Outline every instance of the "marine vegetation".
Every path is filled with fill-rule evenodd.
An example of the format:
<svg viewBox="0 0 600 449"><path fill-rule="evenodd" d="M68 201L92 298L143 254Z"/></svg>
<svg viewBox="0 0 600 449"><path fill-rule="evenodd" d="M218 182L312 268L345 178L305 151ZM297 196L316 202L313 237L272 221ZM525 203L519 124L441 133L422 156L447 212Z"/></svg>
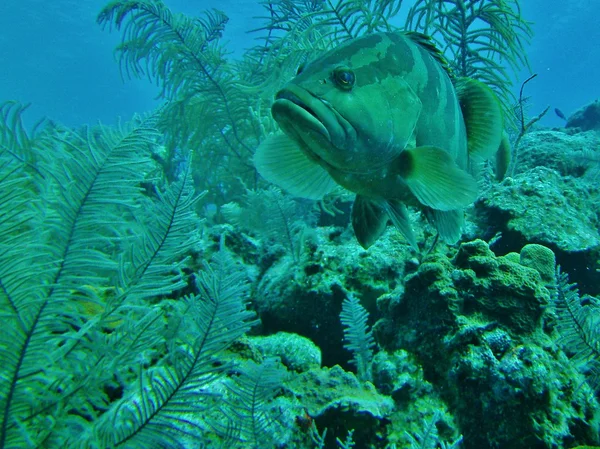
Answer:
<svg viewBox="0 0 600 449"><path fill-rule="evenodd" d="M514 176L515 171L518 164L520 142L523 137L549 110L550 106L547 106L541 113L536 116L531 118L527 118L525 110L528 103L529 97L525 97L523 94L526 84L536 78L538 74L533 74L522 83L519 91L519 95L517 103L515 107L517 124L517 135L512 144L513 149L512 150L511 158L507 172L510 176Z"/></svg>
<svg viewBox="0 0 600 449"><path fill-rule="evenodd" d="M345 347L353 353L352 363L356 365L358 377L362 380L372 380L371 369L371 365L375 343L371 331L367 326L368 313L356 298L351 296L343 301L342 306L342 310L340 314L340 320L345 327L344 331Z"/></svg>
<svg viewBox="0 0 600 449"><path fill-rule="evenodd" d="M511 91L511 78L508 74L509 69L516 71L521 68L528 67L527 54L524 48L532 36L530 25L521 15L519 0L417 0L408 13L406 28L416 30L431 36L439 46L456 76L471 77L479 80L492 87L501 98L507 109L514 103Z"/></svg>
<svg viewBox="0 0 600 449"><path fill-rule="evenodd" d="M146 77L158 86L161 107L113 127L98 125L71 129L46 119L29 128L23 121L27 107L12 101L0 105L0 448L351 448L573 448L599 444L597 299L591 281L580 295L555 268L556 259L580 281L593 280L588 270L575 269L599 258L598 215L580 198L600 198L572 154L599 142L593 134L572 136L549 132L523 136L524 155L516 177L499 184L488 177L481 197L482 162L507 145L503 134L511 119L509 70L528 66L524 47L532 33L515 0L416 0L408 10L405 26L400 27L401 0L278 0L262 2L265 12L253 34L259 42L234 60L221 40L229 18L215 9L194 17L172 13L161 0L118 0L109 2L98 14L98 25L122 34L115 53L123 77ZM538 163L540 143L564 142L570 149ZM444 242L417 258L414 250L440 238ZM560 229L531 225L544 219L567 224ZM277 172L282 156L287 175Z"/></svg>
<svg viewBox="0 0 600 449"><path fill-rule="evenodd" d="M193 172L199 190L208 189L207 198L220 204L224 202L222 197L238 177L247 180L254 179L254 168L249 162L254 147L261 137L260 127L248 109L261 105L237 88L235 84L242 80L242 73L226 62L226 51L219 39L228 18L220 12L208 11L200 19L172 13L161 1L117 1L107 5L98 16L99 25L110 28L115 27L123 32L123 43L115 49L123 76L148 77L160 86L160 97L168 101L157 126L166 136L166 153L162 158L165 173L172 178L177 168L174 163L179 152L196 151L203 163L194 163Z"/></svg>
<svg viewBox="0 0 600 449"><path fill-rule="evenodd" d="M233 202L223 205L222 212L225 220L239 228L260 235L262 240L281 246L291 255L293 261L297 263L303 253L304 239L308 227L313 227L316 223L316 215L314 211L306 207L289 196L284 194L275 185L269 188L255 191L250 189L241 199L240 204Z"/></svg>
<svg viewBox="0 0 600 449"><path fill-rule="evenodd" d="M260 44L248 49L240 60L227 59L227 50L220 41L228 19L219 11L206 11L199 19L173 13L159 0L112 1L99 13L98 22L105 28L121 30L123 41L115 50L123 76L148 77L160 86L160 97L168 102L158 127L166 136L166 154L161 157L166 173L172 177L180 152L193 151L203 156L193 159L195 184L201 190L207 190L205 201L220 206L236 195L262 184L254 169L252 158L257 145L278 128L270 116L270 107L274 94L295 75L298 69L319 55L348 40L378 32L399 30L397 16L403 3L399 0L373 1L296 1L284 0L264 2L265 14L263 24L253 31ZM525 52L517 54L520 42L527 39L529 31L519 14L518 2L497 6L495 1L469 2L467 10L468 23L457 25L467 30L464 42L470 54L478 54L480 58L468 58L462 67L470 67L468 75L476 78L493 72L491 64L499 68L506 64L518 65L526 62ZM435 20L415 21L407 23L406 29L421 31L433 29ZM425 10L442 21L438 1L425 3L412 14ZM478 13L492 24L474 33L471 25ZM491 84L502 97L510 85L507 77L504 83ZM463 16L449 15L445 19L453 24ZM479 51L477 45L485 40L488 44Z"/></svg>
<svg viewBox="0 0 600 449"><path fill-rule="evenodd" d="M585 373L588 381L596 390L600 385L600 332L598 325L600 318L600 304L597 298L591 296L581 299L576 285L568 283L568 275L557 270L557 286L554 306L557 317L556 327L559 334L561 343L573 354L572 362Z"/></svg>
<svg viewBox="0 0 600 449"><path fill-rule="evenodd" d="M13 102L0 106L0 166L2 175L0 185L0 301L3 329L0 340L0 448L51 447L150 447L158 442L181 448L180 434L199 435L210 418L182 419L216 404L216 396L201 391L222 377L229 364L213 364L223 350L252 327L253 314L244 308L248 285L224 248L211 260L205 259L192 282L184 270L190 266L194 246L201 241L197 229L202 224L192 208L199 197L193 189L189 160L172 184L154 177L152 150L158 141L156 114L138 118L118 129L95 127L74 131L43 124L29 134L20 119L25 108ZM247 388L242 385L234 391L239 395ZM150 192L144 188L145 182L153 186ZM180 290L190 286L189 295Z"/></svg>

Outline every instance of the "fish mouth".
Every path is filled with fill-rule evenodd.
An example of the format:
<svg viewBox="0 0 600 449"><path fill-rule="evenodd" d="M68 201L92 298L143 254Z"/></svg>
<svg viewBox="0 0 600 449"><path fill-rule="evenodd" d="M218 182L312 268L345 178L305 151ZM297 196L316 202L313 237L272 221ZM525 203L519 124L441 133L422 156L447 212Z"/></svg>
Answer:
<svg viewBox="0 0 600 449"><path fill-rule="evenodd" d="M350 124L342 125L339 120L345 121L327 102L319 98L308 91L297 86L290 86L277 93L272 108L272 114L274 118L286 132L291 134L311 148L318 146L327 146L331 145L341 149L347 141L347 129Z"/></svg>

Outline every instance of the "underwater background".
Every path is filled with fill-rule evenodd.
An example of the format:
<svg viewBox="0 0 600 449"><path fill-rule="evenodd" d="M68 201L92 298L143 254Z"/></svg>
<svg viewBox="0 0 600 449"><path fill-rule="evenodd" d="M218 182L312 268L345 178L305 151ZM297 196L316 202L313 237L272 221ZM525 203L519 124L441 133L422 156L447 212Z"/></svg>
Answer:
<svg viewBox="0 0 600 449"><path fill-rule="evenodd" d="M0 60L5 61L7 69L0 74L0 97L32 104L31 113L34 117L48 116L72 126L84 123L114 123L117 117L128 117L132 114L153 107L157 89L145 80L121 80L111 51L119 40L119 35L103 32L95 23L97 12L104 4L103 0L43 2L39 0L4 1L0 16ZM532 25L535 37L526 48L531 68L517 73L520 81L531 73L538 73L538 80L527 89L534 110L541 110L549 104L569 114L600 95L600 88L597 81L600 77L600 49L596 43L600 37L596 19L600 14L600 3L594 0L579 0L567 2L556 0L530 0L521 4L522 14ZM226 13L230 19L223 36L235 58L254 44L255 35L247 32L257 27L264 9L258 1L173 0L165 3L171 10L195 16L205 10L216 8ZM562 120L551 113L540 122L546 126L560 126ZM402 18L411 2L405 1L405 6L398 16Z"/></svg>
<svg viewBox="0 0 600 449"><path fill-rule="evenodd" d="M232 1L137 0L4 1L0 11L0 274L0 448L507 448L600 448L600 208L600 61L599 0L506 0L324 1L320 0ZM273 99L291 80L309 77L322 61L319 56L370 35L414 30L410 42L439 65L455 85L471 146L468 167L453 161L476 185L478 195L445 219L415 190L407 206L378 216L381 226L362 241L354 192L330 181L326 188L307 175L303 184L269 172L276 159L257 161L284 126L270 114ZM490 87L499 120L476 120L484 115L461 88L461 76L476 79ZM479 140L494 140L493 151L475 159ZM446 219L459 226L460 240L447 239ZM292 195L318 183L324 195ZM367 59L376 51L365 45ZM294 145L280 139L281 149Z"/></svg>

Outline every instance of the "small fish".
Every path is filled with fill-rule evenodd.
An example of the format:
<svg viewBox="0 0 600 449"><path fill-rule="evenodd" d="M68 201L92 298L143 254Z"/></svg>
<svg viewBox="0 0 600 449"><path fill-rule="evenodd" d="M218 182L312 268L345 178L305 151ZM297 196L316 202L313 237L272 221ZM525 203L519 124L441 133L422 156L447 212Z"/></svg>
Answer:
<svg viewBox="0 0 600 449"><path fill-rule="evenodd" d="M565 115L560 109L556 108L555 107L554 111L557 116L562 119L566 121L567 119Z"/></svg>
<svg viewBox="0 0 600 449"><path fill-rule="evenodd" d="M489 87L472 79L451 77L446 61L426 35L396 32L372 34L346 42L305 66L275 97L271 112L283 132L269 137L258 147L254 159L255 166L263 177L295 195L318 200L339 185L357 194L352 211L352 224L358 241L365 249L373 244L385 230L389 218L414 249L418 248L406 205L416 206L423 211L445 241L453 243L459 240L463 223L463 209L478 197L478 185L474 176L476 163L495 155L499 148L510 149L503 131L503 113L499 100Z"/></svg>

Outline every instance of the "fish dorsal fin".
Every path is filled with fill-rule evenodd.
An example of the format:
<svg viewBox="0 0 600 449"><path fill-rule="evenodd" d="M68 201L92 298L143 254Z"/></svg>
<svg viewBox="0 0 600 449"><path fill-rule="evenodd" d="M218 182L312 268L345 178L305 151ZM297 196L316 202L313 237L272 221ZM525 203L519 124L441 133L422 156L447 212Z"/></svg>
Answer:
<svg viewBox="0 0 600 449"><path fill-rule="evenodd" d="M466 127L468 151L471 162L476 162L488 159L495 155L502 143L503 131L503 111L500 101L492 89L482 82L469 78L457 78L454 83Z"/></svg>
<svg viewBox="0 0 600 449"><path fill-rule="evenodd" d="M443 68L451 79L455 77L450 66L447 60L444 56L442 52L436 45L434 40L429 36L425 34L413 31L406 31L402 33L407 37L407 38L420 47L432 56Z"/></svg>
<svg viewBox="0 0 600 449"><path fill-rule="evenodd" d="M452 210L462 208L472 203L477 198L478 188L476 180L468 173L460 168L449 153L440 148L431 146L423 146L410 149L405 149L394 162L392 169L400 175L420 203L433 209L442 210Z"/></svg>
<svg viewBox="0 0 600 449"><path fill-rule="evenodd" d="M279 186L293 195L310 199L321 199L325 194L329 193L336 187L336 183L322 167L308 158L297 143L283 133L270 135L258 147L254 156L254 163L257 170L265 179Z"/></svg>

